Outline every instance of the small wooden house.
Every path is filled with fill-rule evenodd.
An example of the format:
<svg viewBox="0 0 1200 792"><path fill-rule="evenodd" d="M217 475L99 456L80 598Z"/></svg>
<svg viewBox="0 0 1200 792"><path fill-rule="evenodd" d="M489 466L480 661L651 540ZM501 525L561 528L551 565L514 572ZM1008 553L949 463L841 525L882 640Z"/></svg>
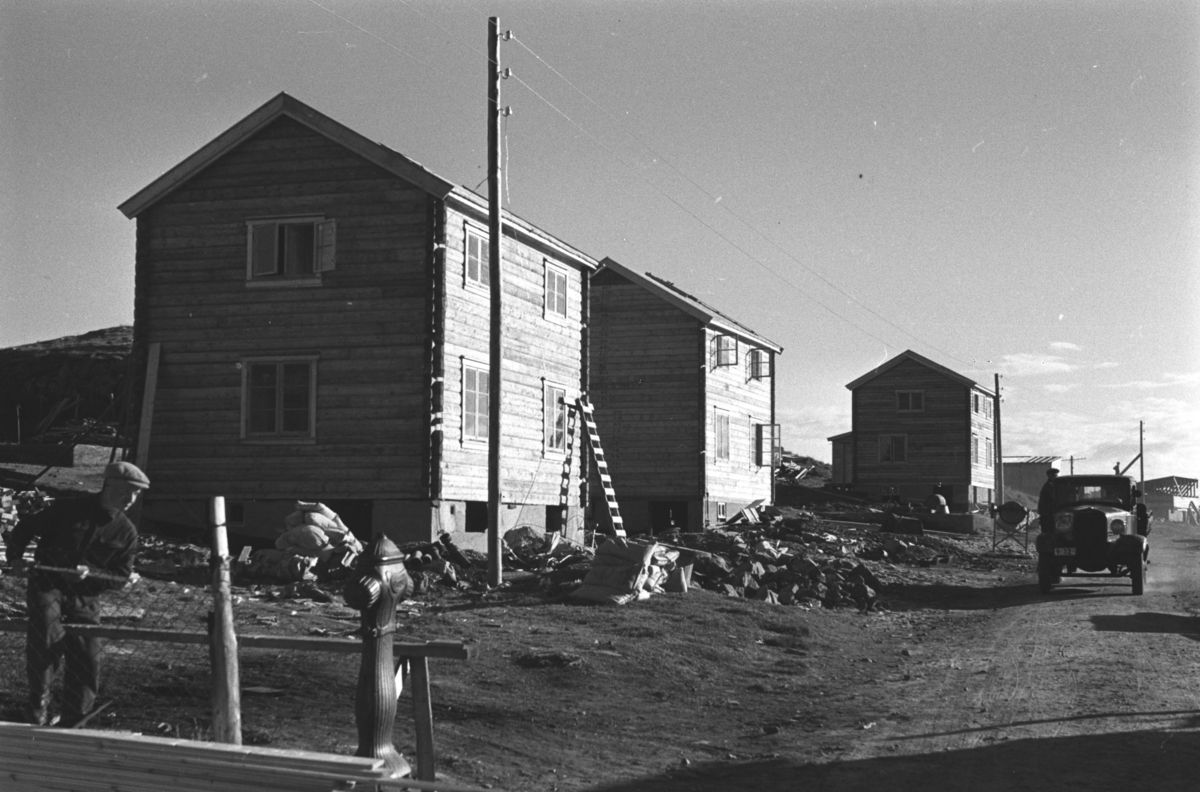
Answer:
<svg viewBox="0 0 1200 792"><path fill-rule="evenodd" d="M641 275L606 257L591 279L589 353L596 420L625 526L632 532L659 531L674 525L691 531L726 520L754 501L772 503L776 460L780 447L775 398L775 360L783 349L660 278Z"/></svg>
<svg viewBox="0 0 1200 792"><path fill-rule="evenodd" d="M154 480L144 508L145 517L188 525L202 521L207 496L225 496L230 527L248 534L273 535L296 499L324 501L360 534L379 530L400 541L432 539L443 532L484 535L487 522L490 300L488 211L487 202L282 92L129 199L119 209L137 222L135 324L135 361L143 376L137 460ZM587 365L583 333L588 279L597 262L528 222L506 213L502 240L503 306L502 526L558 527L566 402L585 390ZM580 524L580 503L572 502L567 526Z"/></svg>
<svg viewBox="0 0 1200 792"><path fill-rule="evenodd" d="M942 494L953 511L994 502L996 452L995 393L974 381L908 349L845 386L852 392L852 431L832 437L834 474L848 480L837 482L874 497L894 496L905 499L922 501L932 493Z"/></svg>

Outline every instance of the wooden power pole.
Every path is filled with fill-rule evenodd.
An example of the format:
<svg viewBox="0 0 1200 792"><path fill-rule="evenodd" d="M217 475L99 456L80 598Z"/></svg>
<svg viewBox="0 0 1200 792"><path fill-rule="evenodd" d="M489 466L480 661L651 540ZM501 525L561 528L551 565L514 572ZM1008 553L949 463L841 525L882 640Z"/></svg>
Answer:
<svg viewBox="0 0 1200 792"><path fill-rule="evenodd" d="M488 585L497 587L502 581L502 559L500 513L502 506L501 477L502 354L503 350L501 300L502 295L501 266L502 229L500 186L501 182L500 135L501 118L498 17L489 17L488 64L488 178L489 200L489 268L490 294L489 394L488 521L487 547L488 551Z"/></svg>
<svg viewBox="0 0 1200 792"><path fill-rule="evenodd" d="M1000 375L995 372L994 377L995 384L994 407L994 435L995 443L993 464L995 465L995 485L996 491L994 502L997 506L1004 503L1004 478L1002 448L1001 415Z"/></svg>

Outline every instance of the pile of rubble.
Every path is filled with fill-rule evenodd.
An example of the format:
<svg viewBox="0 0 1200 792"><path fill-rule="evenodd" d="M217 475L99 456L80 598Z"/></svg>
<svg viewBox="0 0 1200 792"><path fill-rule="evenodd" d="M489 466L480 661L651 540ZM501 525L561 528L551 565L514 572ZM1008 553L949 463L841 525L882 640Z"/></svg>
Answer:
<svg viewBox="0 0 1200 792"><path fill-rule="evenodd" d="M0 487L0 532L6 531L14 527L21 517L38 512L50 504L54 499L38 489L16 490Z"/></svg>

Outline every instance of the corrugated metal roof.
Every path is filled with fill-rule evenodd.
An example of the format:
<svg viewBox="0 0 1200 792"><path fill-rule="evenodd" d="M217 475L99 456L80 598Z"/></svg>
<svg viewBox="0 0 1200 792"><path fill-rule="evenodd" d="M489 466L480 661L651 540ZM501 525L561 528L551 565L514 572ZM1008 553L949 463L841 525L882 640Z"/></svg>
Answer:
<svg viewBox="0 0 1200 792"><path fill-rule="evenodd" d="M1030 456L1026 457L1004 457L1003 464L1053 464L1061 461L1062 457L1058 456Z"/></svg>

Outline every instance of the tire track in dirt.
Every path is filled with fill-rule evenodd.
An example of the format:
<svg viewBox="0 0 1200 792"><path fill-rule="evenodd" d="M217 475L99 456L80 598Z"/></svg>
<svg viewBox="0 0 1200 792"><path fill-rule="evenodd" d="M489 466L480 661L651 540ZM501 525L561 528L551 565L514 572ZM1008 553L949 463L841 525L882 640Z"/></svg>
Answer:
<svg viewBox="0 0 1200 792"><path fill-rule="evenodd" d="M844 760L974 749L1013 739L1069 737L1083 734L1195 728L1200 725L1200 664L1196 661L1200 627L1196 618L1200 569L1194 553L1163 555L1151 569L1146 596L1131 597L1127 580L1106 578L1072 580L1047 598L1030 595L1027 601L988 611L944 611L906 671L912 679L891 681L887 695L894 711L869 734L860 734Z"/></svg>

